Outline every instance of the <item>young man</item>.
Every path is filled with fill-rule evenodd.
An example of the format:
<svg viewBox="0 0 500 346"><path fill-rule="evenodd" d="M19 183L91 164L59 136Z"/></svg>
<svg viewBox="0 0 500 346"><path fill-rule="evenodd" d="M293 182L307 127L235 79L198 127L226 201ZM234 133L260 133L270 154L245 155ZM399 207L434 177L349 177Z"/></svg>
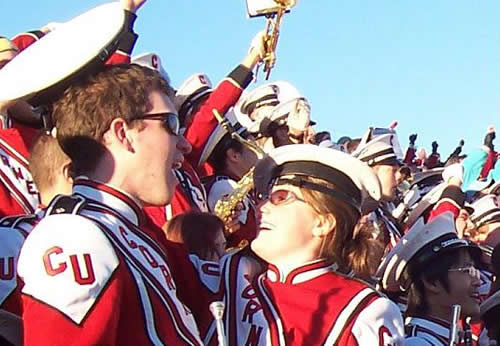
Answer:
<svg viewBox="0 0 500 346"><path fill-rule="evenodd" d="M235 139L220 125L215 129L205 147L201 156L201 161L207 161L214 169L214 174L202 179L208 194L208 204L211 211L213 212L218 201L223 198L227 198L237 186L237 182L250 171L255 164L257 157L255 153L246 146ZM226 235L228 247L242 247L255 238L255 202L251 194L250 193L243 195L240 201L243 207L239 212L238 222L230 229ZM233 114L227 115L234 128L243 138L248 138L249 134L243 126L236 121Z"/></svg>
<svg viewBox="0 0 500 346"><path fill-rule="evenodd" d="M167 95L169 87L157 72L135 65L109 67L70 86L53 105L53 118L57 128L57 138L62 148L71 160L75 179L72 197L55 199L49 206L50 212L35 228L26 240L20 255L18 273L25 283L23 290L24 314L24 340L26 344L135 344L165 344L202 345L193 315L179 299L177 289L162 244L163 232L150 223L142 210L143 205L166 205L171 201L177 181L172 170L181 166L188 145L183 137L179 135L179 122L173 105Z"/></svg>
<svg viewBox="0 0 500 346"><path fill-rule="evenodd" d="M475 268L482 250L469 241L457 237L454 216L450 213L444 213L435 218L427 224L417 223L401 240L385 258L380 271L382 288L387 291L394 292L402 289L408 292L408 306L406 312L406 332L407 336L406 345L448 345L452 318L452 305L461 305L461 318L471 317L477 319L479 315L479 270Z"/></svg>
<svg viewBox="0 0 500 346"><path fill-rule="evenodd" d="M0 135L0 217L22 214L26 213L30 214L34 212L40 203L39 194L28 168L29 156L28 148L33 144L33 140L38 133L42 122L39 115L34 112L32 107L25 99L8 105L0 106L0 120L1 124ZM137 37L133 30L133 26L136 19L136 12L147 0L120 0L125 13L125 31L121 37L117 51L108 58L107 64L116 64L127 63L131 60L129 55L135 44ZM0 69L13 59L18 53L37 41L47 33L46 29L19 34L10 41L0 36ZM2 80L2 83L17 83L17 81L10 81Z"/></svg>

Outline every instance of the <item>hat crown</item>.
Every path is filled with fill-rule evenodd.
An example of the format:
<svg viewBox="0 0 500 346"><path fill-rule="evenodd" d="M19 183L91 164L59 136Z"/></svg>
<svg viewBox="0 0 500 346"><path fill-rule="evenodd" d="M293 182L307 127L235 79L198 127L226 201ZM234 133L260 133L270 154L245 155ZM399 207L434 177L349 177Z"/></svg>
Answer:
<svg viewBox="0 0 500 346"><path fill-rule="evenodd" d="M206 74L196 73L187 78L182 84L176 92L174 99L174 105L178 111L188 102L194 102L198 99L205 95L212 90L212 82Z"/></svg>
<svg viewBox="0 0 500 346"><path fill-rule="evenodd" d="M255 168L254 178L256 179L255 184L262 192L268 188L271 181L278 172L277 168L287 163L298 162L303 163L304 171L311 172L307 168L309 162L312 165L319 164L340 172L347 176L360 192L362 201L368 198L379 200L381 196L381 190L379 180L370 168L366 164L351 156L335 149L309 144L293 144L279 147L270 151L266 157L258 162ZM330 181L335 185L339 181ZM325 180L329 179L321 177ZM307 173L302 174L307 176Z"/></svg>
<svg viewBox="0 0 500 346"><path fill-rule="evenodd" d="M475 211L470 215L470 219L478 226L483 224L494 218L500 217L500 203L497 196L492 194L489 194L482 197L471 204L471 206Z"/></svg>
<svg viewBox="0 0 500 346"><path fill-rule="evenodd" d="M372 165L388 159L392 159L403 160L403 155L402 150L395 130L387 128L370 128L365 134L357 148L352 154L355 157Z"/></svg>
<svg viewBox="0 0 500 346"><path fill-rule="evenodd" d="M153 70L157 71L164 77L166 81L170 84L170 78L167 72L163 68L160 56L156 53L148 52L135 56L131 59L131 63L132 63L147 67Z"/></svg>

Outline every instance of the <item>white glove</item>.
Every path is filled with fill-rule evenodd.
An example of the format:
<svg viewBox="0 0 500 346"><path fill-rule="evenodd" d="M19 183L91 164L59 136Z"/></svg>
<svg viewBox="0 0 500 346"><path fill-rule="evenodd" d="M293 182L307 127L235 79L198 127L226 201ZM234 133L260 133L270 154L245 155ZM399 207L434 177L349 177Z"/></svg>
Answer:
<svg viewBox="0 0 500 346"><path fill-rule="evenodd" d="M290 102L289 109L288 108L289 114L287 120L287 124L290 129L295 130L294 132L304 132L308 127L310 123L310 107L307 101L303 98L298 98Z"/></svg>
<svg viewBox="0 0 500 346"><path fill-rule="evenodd" d="M450 179L454 177L461 181L462 183L463 179L463 166L459 163L455 163L445 168L442 174L442 175L444 182L448 183Z"/></svg>
<svg viewBox="0 0 500 346"><path fill-rule="evenodd" d="M254 37L251 42L248 52L248 54L251 54L254 49L258 54L260 59L263 59L265 55L265 39L266 35L265 31L259 31Z"/></svg>

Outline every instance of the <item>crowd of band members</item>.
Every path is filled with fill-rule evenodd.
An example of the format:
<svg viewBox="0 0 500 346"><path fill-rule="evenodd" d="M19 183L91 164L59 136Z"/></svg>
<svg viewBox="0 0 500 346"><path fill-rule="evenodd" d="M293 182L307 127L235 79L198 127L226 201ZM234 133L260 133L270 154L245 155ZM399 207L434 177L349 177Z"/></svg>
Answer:
<svg viewBox="0 0 500 346"><path fill-rule="evenodd" d="M146 0L122 0L129 32L123 35L118 48L101 71L81 77L50 103L52 128L43 128L28 100L0 102L2 125L0 132L0 236L0 311L6 326L0 333L5 344L48 345L64 344L93 345L216 345L218 341L217 323L209 307L214 300L226 304L221 322L228 345L448 345L452 327L459 327L461 344L487 345L499 340L500 296L496 280L500 267L499 165L494 147L495 131L489 127L481 148L462 156L463 140L443 163L435 141L430 156L417 147L417 134L410 134L407 153L403 154L394 125L371 124L361 137L344 137L336 142L312 120L308 98L284 80L251 87L255 69L265 56L263 32L255 34L246 57L214 87L206 74L194 74L176 89L155 52L130 57L138 36L133 31L136 13ZM51 30L47 28L0 40L0 69ZM253 173L252 186L237 202L224 220L214 215L217 203L245 187L241 180ZM214 110L226 118L243 141L236 138L215 117ZM460 304L462 314L452 321L452 307ZM257 154L249 142L261 148Z"/></svg>

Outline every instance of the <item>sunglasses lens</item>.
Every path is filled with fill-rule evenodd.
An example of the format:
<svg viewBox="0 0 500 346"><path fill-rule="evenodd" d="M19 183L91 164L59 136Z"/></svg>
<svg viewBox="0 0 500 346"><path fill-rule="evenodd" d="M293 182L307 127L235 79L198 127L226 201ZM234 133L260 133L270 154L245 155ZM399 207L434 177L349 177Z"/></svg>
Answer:
<svg viewBox="0 0 500 346"><path fill-rule="evenodd" d="M277 190L273 192L272 192L270 196L270 200L272 204L277 205L279 205L283 203L289 199L291 194L290 191L286 190Z"/></svg>
<svg viewBox="0 0 500 346"><path fill-rule="evenodd" d="M165 119L165 124L169 132L174 135L178 135L179 133L180 125L179 121L178 116L172 113L168 113L166 118Z"/></svg>

